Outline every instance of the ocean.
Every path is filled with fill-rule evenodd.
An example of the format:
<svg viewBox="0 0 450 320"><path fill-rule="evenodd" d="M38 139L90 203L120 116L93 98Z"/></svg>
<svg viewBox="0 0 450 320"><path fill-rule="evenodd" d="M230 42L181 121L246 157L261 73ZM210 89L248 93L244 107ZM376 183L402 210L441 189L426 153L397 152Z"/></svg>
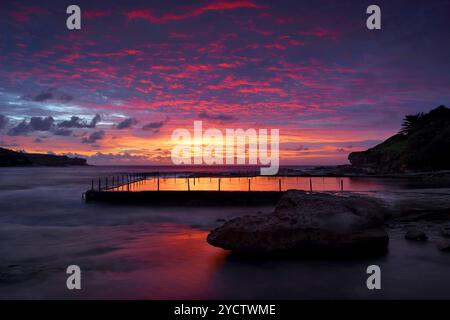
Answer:
<svg viewBox="0 0 450 320"><path fill-rule="evenodd" d="M300 257L255 259L235 256L224 250L210 246L205 240L209 230L222 224L224 220L247 214L270 213L273 207L180 207L116 206L106 204L84 203L82 193L90 188L91 179L128 172L165 171L168 175L174 172L174 167L95 167L40 168L0 168L0 299L252 299L433 299L450 298L450 255L439 251L432 240L438 235L429 230L430 241L423 243L409 242L404 239L404 227L387 228L390 236L389 252L382 256L360 259L325 259ZM359 186L358 191L377 192L408 189L415 185L404 180L355 178L352 183ZM382 290L368 290L366 286L366 268L373 264L380 265L382 273ZM66 286L66 267L77 264L82 270L81 290L68 290ZM361 182L367 187L361 189Z"/></svg>

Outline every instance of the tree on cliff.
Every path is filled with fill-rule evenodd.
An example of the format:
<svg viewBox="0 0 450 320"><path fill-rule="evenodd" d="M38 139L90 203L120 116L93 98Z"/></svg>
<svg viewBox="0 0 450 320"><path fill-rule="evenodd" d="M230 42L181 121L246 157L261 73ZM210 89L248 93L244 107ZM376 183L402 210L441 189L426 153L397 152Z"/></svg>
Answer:
<svg viewBox="0 0 450 320"><path fill-rule="evenodd" d="M401 129L398 134L394 135L375 147L362 152L354 152L349 155L349 160L353 166L363 168L369 172L378 173L411 172L423 171L446 170L450 169L450 109L444 106L440 106L427 113L420 113L413 115L408 115L404 118Z"/></svg>

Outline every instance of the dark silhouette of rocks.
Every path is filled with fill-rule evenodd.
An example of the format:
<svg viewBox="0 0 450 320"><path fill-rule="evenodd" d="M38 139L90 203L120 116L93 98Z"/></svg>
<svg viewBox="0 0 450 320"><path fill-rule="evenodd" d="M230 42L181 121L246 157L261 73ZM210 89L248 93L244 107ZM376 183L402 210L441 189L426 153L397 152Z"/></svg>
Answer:
<svg viewBox="0 0 450 320"><path fill-rule="evenodd" d="M444 252L450 252L450 240L443 240L437 244L438 249Z"/></svg>
<svg viewBox="0 0 450 320"><path fill-rule="evenodd" d="M382 225L388 215L382 204L375 200L361 196L339 196L323 193L310 193L294 190L289 190L281 198L273 213L241 217L228 221L222 226L212 231L207 238L208 243L214 246L240 253L262 254L287 252L291 253L330 254L350 253L361 254L370 254L382 252L386 250L389 240L388 236Z"/></svg>
<svg viewBox="0 0 450 320"><path fill-rule="evenodd" d="M450 238L450 225L446 225L441 228L440 232L443 237Z"/></svg>
<svg viewBox="0 0 450 320"><path fill-rule="evenodd" d="M426 234L422 231L418 229L409 229L405 235L405 239L415 241L426 241L428 238Z"/></svg>
<svg viewBox="0 0 450 320"><path fill-rule="evenodd" d="M389 138L382 143L366 151L350 153L348 158L353 167L364 169L368 173L375 173L379 174L388 173L424 172L444 170L450 170L450 109L444 106L440 106L427 113L422 113L406 116L399 133Z"/></svg>
<svg viewBox="0 0 450 320"><path fill-rule="evenodd" d="M18 152L4 148L0 148L0 166L64 166L74 166L72 165L80 166L87 165L86 159L75 157L76 158L71 158L67 156L55 155L48 154L28 153Z"/></svg>

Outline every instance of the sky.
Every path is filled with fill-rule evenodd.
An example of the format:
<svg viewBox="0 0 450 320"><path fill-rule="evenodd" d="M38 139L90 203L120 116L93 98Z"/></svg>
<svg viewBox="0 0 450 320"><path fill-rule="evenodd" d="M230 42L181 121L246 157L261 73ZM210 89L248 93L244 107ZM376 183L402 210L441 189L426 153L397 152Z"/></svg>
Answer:
<svg viewBox="0 0 450 320"><path fill-rule="evenodd" d="M345 164L349 153L374 146L397 132L405 115L429 110L440 105L450 105L450 33L450 0L420 1L355 1L295 0L259 1L255 0L183 1L113 1L1 1L0 6L0 146L16 150L85 156L91 164L170 164L171 133L179 127L192 131L194 121L202 119L204 128L280 129L280 164L312 165ZM366 8L373 3L381 7L382 30L368 30ZM68 30L66 8L72 4L80 5L82 15L81 30Z"/></svg>

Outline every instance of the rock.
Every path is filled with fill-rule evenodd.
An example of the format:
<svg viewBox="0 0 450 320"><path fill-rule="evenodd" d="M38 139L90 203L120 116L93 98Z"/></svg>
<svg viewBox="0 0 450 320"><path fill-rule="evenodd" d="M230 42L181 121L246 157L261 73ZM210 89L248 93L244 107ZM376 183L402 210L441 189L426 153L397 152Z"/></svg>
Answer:
<svg viewBox="0 0 450 320"><path fill-rule="evenodd" d="M380 202L369 198L360 196L338 196L322 193L307 193L302 191L290 190L283 195L272 214L266 214L240 217L229 221L209 234L206 240L212 245L237 252L258 253L297 252L324 253L363 252L367 253L386 250L389 241L388 236L382 225L388 215Z"/></svg>
<svg viewBox="0 0 450 320"><path fill-rule="evenodd" d="M445 252L450 252L450 241L448 240L442 240L442 241L438 243L438 249Z"/></svg>
<svg viewBox="0 0 450 320"><path fill-rule="evenodd" d="M47 154L27 153L22 152L18 152L0 147L0 167L19 166L82 166L87 165L86 159L75 157L76 158L71 158L67 156Z"/></svg>
<svg viewBox="0 0 450 320"><path fill-rule="evenodd" d="M442 227L440 231L440 232L443 237L450 238L450 225L448 225L443 227Z"/></svg>
<svg viewBox="0 0 450 320"><path fill-rule="evenodd" d="M369 174L367 171L362 168L350 165L339 165L335 166L322 166L305 169L302 171L303 175L312 176L320 176L318 177L329 176L341 177L344 176L353 176Z"/></svg>
<svg viewBox="0 0 450 320"><path fill-rule="evenodd" d="M426 234L422 231L417 229L409 229L405 235L405 239L415 241L426 241L428 238Z"/></svg>

